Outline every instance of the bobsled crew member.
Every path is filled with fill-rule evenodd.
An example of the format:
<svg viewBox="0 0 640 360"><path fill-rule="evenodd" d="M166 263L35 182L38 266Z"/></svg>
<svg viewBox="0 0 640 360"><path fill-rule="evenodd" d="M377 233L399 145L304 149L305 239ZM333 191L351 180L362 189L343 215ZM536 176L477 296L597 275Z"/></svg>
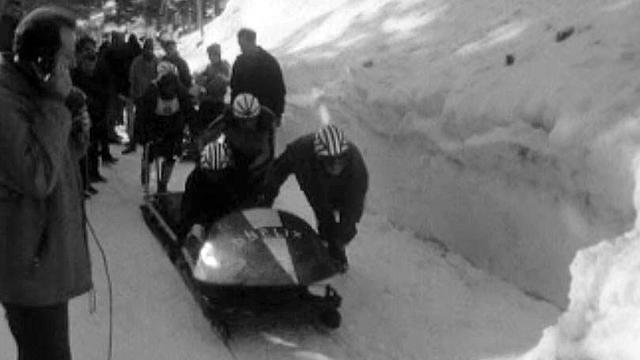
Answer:
<svg viewBox="0 0 640 360"><path fill-rule="evenodd" d="M194 115L194 109L188 92L180 83L175 65L162 61L158 65L158 78L148 88L140 102L139 113L144 142L149 145L148 161L150 162L157 158L163 158L158 185L158 192L166 192L168 183L174 166L176 157L180 156L182 152L182 139L184 126Z"/></svg>
<svg viewBox="0 0 640 360"><path fill-rule="evenodd" d="M242 180L240 185L246 193L246 206L251 205L252 199L256 201L267 171L273 161L274 144L271 137L275 126L275 116L271 110L261 105L257 98L251 94L243 93L236 96L230 109L226 110L224 114L214 121L199 140L199 144L208 144L223 135L233 156L235 166Z"/></svg>
<svg viewBox="0 0 640 360"><path fill-rule="evenodd" d="M92 286L90 260L84 222L82 186L78 160L85 154L88 144L87 127L75 125L65 101L73 88L69 70L74 66L75 18L64 10L50 7L36 9L23 18L17 28L14 40L15 55L12 60L0 59L0 126L0 264L0 301L5 309L8 325L17 345L18 358L27 360L44 359L66 360L71 358L68 319L68 301L90 290Z"/></svg>
<svg viewBox="0 0 640 360"><path fill-rule="evenodd" d="M233 211L243 203L248 193L243 185L243 180L237 166L235 165L233 157L224 135L222 135L217 139L208 143L203 149L195 168L189 175L186 182L181 204L181 224L179 238L183 238L190 231L200 237L205 226Z"/></svg>
<svg viewBox="0 0 640 360"><path fill-rule="evenodd" d="M342 131L333 125L326 125L313 134L306 135L289 144L284 152L274 163L265 181L265 202L272 203L278 193L281 186L290 174L294 174L316 217L320 237L327 242L329 253L343 271L347 271L348 263L344 247L355 237L357 230L356 225L361 218L368 185L368 173L360 152L354 144L346 140Z"/></svg>

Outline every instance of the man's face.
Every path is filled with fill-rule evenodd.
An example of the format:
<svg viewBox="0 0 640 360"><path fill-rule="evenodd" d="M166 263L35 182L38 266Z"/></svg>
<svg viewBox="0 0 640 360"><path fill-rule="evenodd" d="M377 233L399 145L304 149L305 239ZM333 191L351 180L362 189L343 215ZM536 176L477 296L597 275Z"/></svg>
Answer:
<svg viewBox="0 0 640 360"><path fill-rule="evenodd" d="M90 75L94 72L97 60L97 55L96 46L92 43L86 43L76 54L76 59L79 67L85 74Z"/></svg>
<svg viewBox="0 0 640 360"><path fill-rule="evenodd" d="M177 45L174 43L170 43L166 45L165 50L166 54L169 55L177 55Z"/></svg>
<svg viewBox="0 0 640 360"><path fill-rule="evenodd" d="M348 160L347 156L343 154L344 155L330 157L328 156L319 156L318 158L324 170L329 174L333 176L339 176L344 170L348 164Z"/></svg>
<svg viewBox="0 0 640 360"><path fill-rule="evenodd" d="M145 59L150 59L154 57L154 52L153 45L151 44L145 43L145 44L142 50L143 55Z"/></svg>
<svg viewBox="0 0 640 360"><path fill-rule="evenodd" d="M249 53L253 49L253 45L246 37L242 36L238 36L238 42L240 49L243 54Z"/></svg>
<svg viewBox="0 0 640 360"><path fill-rule="evenodd" d="M258 126L258 116L252 116L254 117L242 118L238 118L237 120L241 129L251 131L256 130Z"/></svg>
<svg viewBox="0 0 640 360"><path fill-rule="evenodd" d="M219 53L215 52L209 52L208 55L209 55L209 59L212 64L215 64L221 61L221 57Z"/></svg>
<svg viewBox="0 0 640 360"><path fill-rule="evenodd" d="M74 53L75 35L72 29L66 28L62 28L60 31L61 47L55 55L53 70L50 78L44 85L46 91L52 96L64 99L68 96L72 88L72 82L70 74L70 69L74 67L75 63L75 51Z"/></svg>

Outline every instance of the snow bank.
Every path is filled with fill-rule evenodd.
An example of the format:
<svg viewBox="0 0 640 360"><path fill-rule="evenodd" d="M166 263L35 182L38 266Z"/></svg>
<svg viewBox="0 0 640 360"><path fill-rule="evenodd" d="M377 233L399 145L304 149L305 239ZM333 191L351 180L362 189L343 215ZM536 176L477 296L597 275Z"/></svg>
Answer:
<svg viewBox="0 0 640 360"><path fill-rule="evenodd" d="M205 65L204 48L213 41L222 43L223 57L233 60L238 51L234 33L243 25L258 31L258 42L275 53L283 65L289 92L285 125L280 138L286 141L318 126L317 108L324 103L336 121L362 149L372 175L368 209L384 214L397 225L408 227L427 237L435 238L480 266L519 285L525 290L566 306L570 279L567 269L577 250L631 230L635 214L631 195L634 187L633 164L640 129L636 118L640 88L634 80L640 77L640 46L636 45L640 29L637 23L640 7L637 1L576 0L564 1L442 1L382 0L281 1L231 0L224 15L206 27L206 40L198 47L196 34L181 49L195 68ZM508 54L514 57L512 66L505 63ZM559 32L570 36L558 39Z"/></svg>
<svg viewBox="0 0 640 360"><path fill-rule="evenodd" d="M640 259L640 231L636 219L636 227L631 231L611 241L604 241L594 246L579 251L571 265L571 288L569 294L570 303L567 311L561 316L556 324L546 329L537 346L521 356L500 357L501 360L516 360L595 359L635 360L639 358L640 351L636 341L640 336ZM634 202L637 209L640 205L640 186L636 186ZM636 182L640 181L640 171L636 171Z"/></svg>

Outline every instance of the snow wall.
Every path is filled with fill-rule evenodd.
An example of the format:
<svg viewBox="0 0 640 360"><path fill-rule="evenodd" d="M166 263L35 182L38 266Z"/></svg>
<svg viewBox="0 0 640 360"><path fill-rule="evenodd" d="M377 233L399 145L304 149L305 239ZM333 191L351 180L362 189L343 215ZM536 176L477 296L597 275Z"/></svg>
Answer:
<svg viewBox="0 0 640 360"><path fill-rule="evenodd" d="M506 0L502 1L426 0L231 0L224 14L206 27L202 44L197 33L186 38L180 50L195 70L205 65L204 47L213 42L222 43L223 57L232 62L238 52L235 34L242 25L257 30L259 43L280 58L288 89L286 120L279 136L283 143L318 127L324 105L329 111L324 114L341 127L363 151L371 176L367 210L385 215L398 226L411 229L426 238L435 239L480 267L562 307L567 307L571 276L568 269L577 250L630 231L634 225L634 162L640 138L640 125L636 116L640 102L640 4L636 1L575 0L557 1ZM573 266L574 277L592 271L581 265L612 246L608 243L587 251Z"/></svg>

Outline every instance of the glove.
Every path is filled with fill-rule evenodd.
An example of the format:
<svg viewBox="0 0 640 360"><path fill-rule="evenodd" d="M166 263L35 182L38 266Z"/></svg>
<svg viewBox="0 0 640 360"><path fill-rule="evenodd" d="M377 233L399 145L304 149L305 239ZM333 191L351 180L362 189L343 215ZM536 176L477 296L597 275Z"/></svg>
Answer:
<svg viewBox="0 0 640 360"><path fill-rule="evenodd" d="M195 238L200 239L204 238L204 227L200 224L194 224L188 234L187 237L197 237Z"/></svg>

